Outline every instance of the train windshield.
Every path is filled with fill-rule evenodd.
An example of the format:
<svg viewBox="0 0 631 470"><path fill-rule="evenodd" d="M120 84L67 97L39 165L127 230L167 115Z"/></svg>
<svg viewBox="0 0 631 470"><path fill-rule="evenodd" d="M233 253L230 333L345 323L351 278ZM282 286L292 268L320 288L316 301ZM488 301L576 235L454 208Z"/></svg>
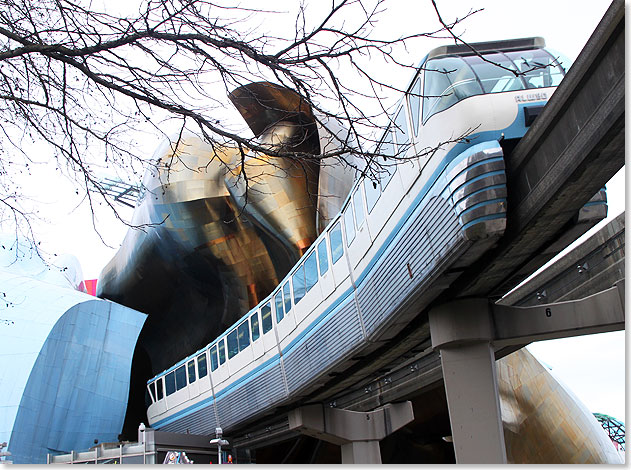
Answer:
<svg viewBox="0 0 631 470"><path fill-rule="evenodd" d="M513 52L497 52L485 54L481 57L476 55L470 56L448 56L429 60L425 65L425 78L423 92L423 122L433 115L450 107L460 101L474 95L557 86L566 72L553 55L543 49Z"/></svg>

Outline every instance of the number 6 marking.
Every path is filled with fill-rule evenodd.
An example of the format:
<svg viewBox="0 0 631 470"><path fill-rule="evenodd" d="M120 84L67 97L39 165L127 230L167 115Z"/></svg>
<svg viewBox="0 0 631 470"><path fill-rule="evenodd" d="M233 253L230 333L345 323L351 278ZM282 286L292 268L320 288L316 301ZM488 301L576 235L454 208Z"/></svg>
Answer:
<svg viewBox="0 0 631 470"><path fill-rule="evenodd" d="M550 308L546 308L545 313L547 317L551 317L552 313Z"/></svg>

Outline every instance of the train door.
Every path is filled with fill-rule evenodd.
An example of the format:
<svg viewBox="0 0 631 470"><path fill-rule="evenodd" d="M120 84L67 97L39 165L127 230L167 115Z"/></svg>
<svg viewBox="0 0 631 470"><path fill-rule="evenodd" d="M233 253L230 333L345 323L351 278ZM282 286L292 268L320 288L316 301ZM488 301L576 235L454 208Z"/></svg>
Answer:
<svg viewBox="0 0 631 470"><path fill-rule="evenodd" d="M316 247L319 274L320 278L319 277L318 287L320 291L322 300L326 299L332 293L335 288L335 283L332 272L331 266L330 247L328 241L328 237L324 236L318 243Z"/></svg>
<svg viewBox="0 0 631 470"><path fill-rule="evenodd" d="M188 384L189 394L189 398L193 398L199 396L199 386L198 377L195 358L188 360L186 365L187 373Z"/></svg>
<svg viewBox="0 0 631 470"><path fill-rule="evenodd" d="M350 226L354 224L354 236L346 239L351 267L354 270L367 252L371 244L370 230L366 221L365 204L362 188L362 183L355 188L351 198L352 204L349 203L344 216L345 227L349 227L347 231L347 237L353 233L353 229Z"/></svg>
<svg viewBox="0 0 631 470"><path fill-rule="evenodd" d="M382 137L376 152L382 155L379 158L378 173L371 178L365 178L364 185L366 200L366 207L368 214L368 223L371 237L373 237L373 241L377 238L403 196L404 192L403 186L399 176L400 171L397 171L396 161L387 156L395 156L395 150L394 137L391 127L386 130Z"/></svg>
<svg viewBox="0 0 631 470"><path fill-rule="evenodd" d="M276 314L278 336L280 341L293 331L296 325L290 281L291 275L276 293L274 296L274 302Z"/></svg>
<svg viewBox="0 0 631 470"><path fill-rule="evenodd" d="M256 360L262 356L265 352L265 348L261 328L260 313L258 309L250 315L251 340L251 344L253 359Z"/></svg>
<svg viewBox="0 0 631 470"><path fill-rule="evenodd" d="M261 324L262 342L264 350L264 354L270 353L275 354L277 346L277 339L274 332L272 314L272 305L271 301L269 301L261 307Z"/></svg>
<svg viewBox="0 0 631 470"><path fill-rule="evenodd" d="M209 352L205 351L198 355L196 359L197 367L197 379L199 394L203 394L211 391L211 387L209 371L208 353Z"/></svg>
<svg viewBox="0 0 631 470"><path fill-rule="evenodd" d="M336 288L341 285L349 276L348 264L344 258L345 246L342 233L342 221L340 217L333 225L331 229L328 232L328 237L330 245L331 255L331 268L333 280Z"/></svg>
<svg viewBox="0 0 631 470"><path fill-rule="evenodd" d="M415 157L415 153L410 136L410 132L406 115L406 100L403 100L402 104L395 116L393 129L396 145L396 155L404 161L398 165L398 168L403 186L404 193L407 193L414 182L420 174L421 168L419 161Z"/></svg>
<svg viewBox="0 0 631 470"><path fill-rule="evenodd" d="M167 409L166 404L166 400L164 400L164 395L163 378L161 377L149 385L149 388L153 398L154 398L154 402L151 406L149 410L147 410L148 416L150 412L153 418L154 417L165 412Z"/></svg>
<svg viewBox="0 0 631 470"><path fill-rule="evenodd" d="M314 246L306 255L305 261L295 273L292 279L292 284L294 289L295 317L297 327L313 311L314 311L322 300L322 294L319 285L318 264L316 246ZM299 297L302 293L302 298ZM297 284L299 287L297 291Z"/></svg>
<svg viewBox="0 0 631 470"><path fill-rule="evenodd" d="M227 354L225 342L225 336L222 336L210 350L211 368L211 378L214 385L216 387L222 384L229 376L229 370L227 362Z"/></svg>
<svg viewBox="0 0 631 470"><path fill-rule="evenodd" d="M253 360L251 344L250 329L248 318L247 318L229 332L226 337L226 343L229 368L231 376L239 371Z"/></svg>

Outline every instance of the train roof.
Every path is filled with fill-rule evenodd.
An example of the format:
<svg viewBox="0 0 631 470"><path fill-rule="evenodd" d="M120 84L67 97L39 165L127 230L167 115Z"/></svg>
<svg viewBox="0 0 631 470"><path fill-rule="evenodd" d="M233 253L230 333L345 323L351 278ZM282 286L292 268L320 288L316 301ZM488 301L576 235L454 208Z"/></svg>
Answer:
<svg viewBox="0 0 631 470"><path fill-rule="evenodd" d="M503 40L482 42L476 43L441 46L433 49L428 53L427 60L442 56L453 55L465 56L494 51L503 51L505 52L532 49L536 49L545 47L545 40L541 37L530 37L526 38L522 38Z"/></svg>

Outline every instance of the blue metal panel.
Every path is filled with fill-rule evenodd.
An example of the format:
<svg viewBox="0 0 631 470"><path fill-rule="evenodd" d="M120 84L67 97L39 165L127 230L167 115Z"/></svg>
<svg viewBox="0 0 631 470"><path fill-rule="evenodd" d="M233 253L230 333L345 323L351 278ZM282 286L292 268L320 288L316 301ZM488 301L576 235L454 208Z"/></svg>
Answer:
<svg viewBox="0 0 631 470"><path fill-rule="evenodd" d="M134 310L78 292L59 283L44 282L22 275L27 273L15 268L0 268L0 281L14 303L1 314L13 319L15 328L0 328L0 394L3 398L0 408L0 440L6 440L14 463L46 463L46 453L62 453L90 447L96 438L100 441L116 441L122 427L129 389L131 361L137 338L147 316Z"/></svg>

